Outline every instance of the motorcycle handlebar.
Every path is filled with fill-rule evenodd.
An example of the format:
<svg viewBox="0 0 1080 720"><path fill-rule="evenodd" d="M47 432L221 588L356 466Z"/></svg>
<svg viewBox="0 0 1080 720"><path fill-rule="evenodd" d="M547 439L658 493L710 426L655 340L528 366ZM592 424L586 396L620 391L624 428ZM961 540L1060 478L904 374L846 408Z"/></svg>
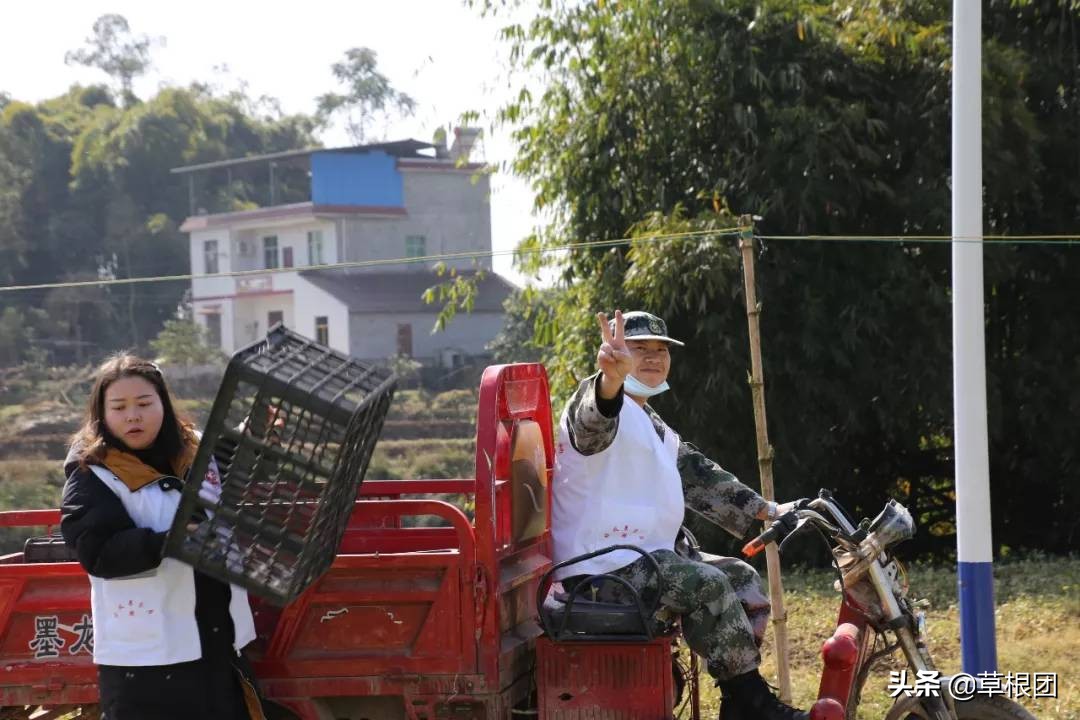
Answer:
<svg viewBox="0 0 1080 720"><path fill-rule="evenodd" d="M743 555L748 558L759 554L770 542L779 542L797 528L799 509L794 509L774 520L766 530L742 547Z"/></svg>
<svg viewBox="0 0 1080 720"><path fill-rule="evenodd" d="M796 502L792 509L772 522L766 530L742 547L742 553L749 558L759 553L771 542L783 543L785 539L793 533L798 531L807 523L813 523L833 537L847 537L846 533L819 513L812 500L804 498Z"/></svg>
<svg viewBox="0 0 1080 720"><path fill-rule="evenodd" d="M742 552L748 558L760 553L771 541L783 544L784 540L807 524L812 524L832 539L866 557L875 557L892 545L914 535L914 524L908 511L900 504L890 500L885 509L868 527L851 528L852 524L841 507L830 502L831 498L823 490L817 500L803 499L798 501L791 510L778 518L763 532L744 546Z"/></svg>

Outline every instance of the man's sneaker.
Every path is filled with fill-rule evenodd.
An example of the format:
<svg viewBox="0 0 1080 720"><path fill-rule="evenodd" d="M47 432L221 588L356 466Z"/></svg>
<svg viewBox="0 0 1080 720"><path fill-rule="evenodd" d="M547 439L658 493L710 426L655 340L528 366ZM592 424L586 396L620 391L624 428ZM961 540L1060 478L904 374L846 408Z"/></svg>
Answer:
<svg viewBox="0 0 1080 720"><path fill-rule="evenodd" d="M721 720L731 720L736 717L757 720L809 720L809 713L792 707L781 702L774 694L756 669L720 684L723 694L723 701L721 707Z"/></svg>

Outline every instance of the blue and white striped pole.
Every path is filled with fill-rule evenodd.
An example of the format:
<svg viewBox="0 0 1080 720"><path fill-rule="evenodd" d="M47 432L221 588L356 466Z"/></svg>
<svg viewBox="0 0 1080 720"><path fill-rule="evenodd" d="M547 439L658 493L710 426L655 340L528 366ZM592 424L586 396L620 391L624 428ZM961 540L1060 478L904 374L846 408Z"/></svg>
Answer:
<svg viewBox="0 0 1080 720"><path fill-rule="evenodd" d="M953 0L952 167L952 211L954 438L956 486L960 628L963 671L970 674L997 671L992 569L985 360L982 224L981 0Z"/></svg>

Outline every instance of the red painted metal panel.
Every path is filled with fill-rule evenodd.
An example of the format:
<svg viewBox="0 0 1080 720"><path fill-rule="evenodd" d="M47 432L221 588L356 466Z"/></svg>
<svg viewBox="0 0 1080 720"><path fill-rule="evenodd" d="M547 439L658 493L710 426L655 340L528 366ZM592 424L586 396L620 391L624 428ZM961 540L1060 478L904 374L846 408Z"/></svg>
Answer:
<svg viewBox="0 0 1080 720"><path fill-rule="evenodd" d="M508 542L511 510L509 482L512 462L510 441L513 437L514 421L534 420L542 431L546 471L546 507L551 505L550 482L554 456L550 396L546 372L541 364L493 365L486 369L481 381L477 421L475 523L477 542L477 566L486 570L477 574L474 595L478 604L476 617L481 671L489 678L497 678L501 647L498 593L505 580L502 568L519 549ZM541 535L525 544L538 544L546 558L550 558L550 524ZM535 589L536 579L530 578L527 588ZM514 592L527 592L520 588Z"/></svg>
<svg viewBox="0 0 1080 720"><path fill-rule="evenodd" d="M0 667L0 706L45 703L71 704L97 702L96 670L92 663L92 629L89 606L89 584L81 567L77 563L0 565ZM37 517L26 518L28 524L40 524Z"/></svg>
<svg viewBox="0 0 1080 720"><path fill-rule="evenodd" d="M329 571L295 602L281 610L262 657L255 662L259 676L275 682L289 678L364 676L384 677L396 673L461 675L475 673L476 646L471 619L471 596L464 591L474 567L475 549L472 525L458 508L440 501L419 500L357 501L349 530L362 534L342 541L345 546L361 541L383 549L373 554L340 554ZM400 552L402 534L409 534L413 528L395 528L402 516L427 514L442 517L453 525L440 530L437 546L450 549L424 553ZM388 529L369 527L390 520ZM376 688L369 694L381 694L384 690Z"/></svg>
<svg viewBox="0 0 1080 720"><path fill-rule="evenodd" d="M855 604L855 599L848 597L846 602L842 603L834 635L824 642L822 650L824 666L819 686L818 699L835 699L843 708L847 707L861 662L867 650L867 645L872 639L872 633L867 630L867 621L865 616L850 608L848 604Z"/></svg>
<svg viewBox="0 0 1080 720"><path fill-rule="evenodd" d="M364 480L359 492L360 497L383 496L389 496L407 494L472 494L476 488L476 479L427 479L423 480Z"/></svg>
<svg viewBox="0 0 1080 720"><path fill-rule="evenodd" d="M593 643L589 642L555 643L544 636L536 640L539 716L545 720L667 720L673 717L674 689L671 661L671 638L661 637L647 643Z"/></svg>
<svg viewBox="0 0 1080 720"><path fill-rule="evenodd" d="M461 552L463 560L470 564L475 558L475 543L473 527L468 519L460 509L443 501L416 500L359 501L354 504L354 510L348 527L365 527L373 524L378 525L380 521L389 520L396 524L400 518L407 516L436 516L448 521L456 531L458 540L457 547ZM380 552L391 553L395 551L392 541L380 548ZM400 535L399 531L385 533L388 540Z"/></svg>
<svg viewBox="0 0 1080 720"><path fill-rule="evenodd" d="M17 510L0 512L0 527L49 526L47 527L58 526L60 522L60 511L56 509L47 509L45 510Z"/></svg>

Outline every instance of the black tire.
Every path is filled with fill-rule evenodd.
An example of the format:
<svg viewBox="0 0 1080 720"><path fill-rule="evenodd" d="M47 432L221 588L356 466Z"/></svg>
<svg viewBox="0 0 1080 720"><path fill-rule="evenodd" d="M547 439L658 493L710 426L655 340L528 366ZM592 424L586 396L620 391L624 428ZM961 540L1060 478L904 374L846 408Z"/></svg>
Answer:
<svg viewBox="0 0 1080 720"><path fill-rule="evenodd" d="M967 701L956 702L956 709L959 720L1037 720L1024 707L1013 701L1001 696L979 696Z"/></svg>
<svg viewBox="0 0 1080 720"><path fill-rule="evenodd" d="M955 702L958 720L1038 720L1020 705L1002 696L978 696L968 700ZM901 718L905 720L927 720L930 716L922 710L921 705L916 698L904 698L895 705L888 715L889 718Z"/></svg>

